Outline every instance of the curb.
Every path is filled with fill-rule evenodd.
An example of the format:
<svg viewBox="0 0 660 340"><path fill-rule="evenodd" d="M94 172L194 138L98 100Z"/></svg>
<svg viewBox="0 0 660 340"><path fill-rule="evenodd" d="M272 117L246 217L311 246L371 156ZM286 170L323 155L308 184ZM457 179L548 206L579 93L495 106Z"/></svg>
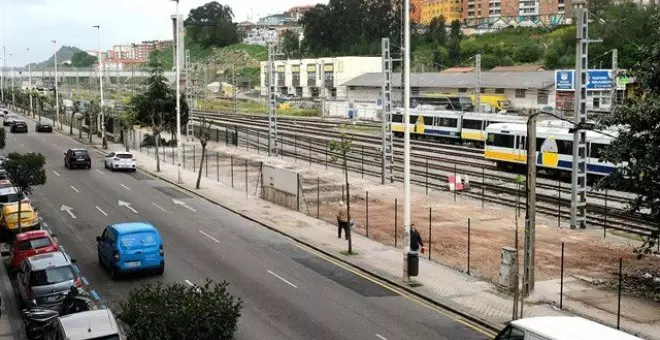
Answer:
<svg viewBox="0 0 660 340"><path fill-rule="evenodd" d="M291 235L285 232L281 231L258 219L247 215L239 211L222 204L206 196L168 179L142 167L138 166L140 170L148 173L152 176L164 181L178 188L203 199L213 204L221 207L233 213L295 241L344 264L363 273L376 278L406 292L407 293L435 306L444 309L478 325L486 330L491 331L497 334L501 328L481 318L470 315L455 308L419 293L404 285L375 272L375 271L366 269L350 262L336 255L297 237Z"/></svg>

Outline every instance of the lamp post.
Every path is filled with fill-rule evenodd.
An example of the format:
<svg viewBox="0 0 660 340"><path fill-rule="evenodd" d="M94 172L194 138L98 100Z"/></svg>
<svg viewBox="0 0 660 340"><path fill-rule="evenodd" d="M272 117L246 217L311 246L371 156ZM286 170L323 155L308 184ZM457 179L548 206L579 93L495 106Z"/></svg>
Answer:
<svg viewBox="0 0 660 340"><path fill-rule="evenodd" d="M56 119L56 123L59 123L59 129L62 130L62 124L60 120L59 103L59 93L58 80L57 59L57 44L56 40L55 40L50 41L54 44L55 48L54 60L55 84L55 97Z"/></svg>
<svg viewBox="0 0 660 340"><path fill-rule="evenodd" d="M176 138L177 146L177 182L182 184L181 171L181 119L180 86L180 64L181 48L179 8L179 0L170 0L176 2L176 14L175 23L176 33L175 37L176 67L176 118L177 134Z"/></svg>
<svg viewBox="0 0 660 340"><path fill-rule="evenodd" d="M14 79L14 75L12 70L11 84L12 92L11 90L12 100L12 107L16 108L15 107L15 96ZM13 53L9 53L9 56L12 57L13 57Z"/></svg>
<svg viewBox="0 0 660 340"><path fill-rule="evenodd" d="M92 27L97 29L97 40L98 54L99 68L100 90L100 117L102 136L102 146L105 150L107 147L106 134L105 127L104 106L103 83L103 58L100 46L100 25L95 25Z"/></svg>
<svg viewBox="0 0 660 340"><path fill-rule="evenodd" d="M410 0L404 0L404 49L403 62L404 66L403 71L403 96L404 118L404 178L403 182L404 196L404 242L403 265L403 282L409 282L410 278L408 270L408 254L410 251L410 236L411 214L411 199L410 176L410 131L408 126L410 122L410 28Z"/></svg>
<svg viewBox="0 0 660 340"><path fill-rule="evenodd" d="M30 113L34 119L33 102L33 95L31 71L31 69L30 48L26 48L27 53L28 67L29 87L29 95Z"/></svg>

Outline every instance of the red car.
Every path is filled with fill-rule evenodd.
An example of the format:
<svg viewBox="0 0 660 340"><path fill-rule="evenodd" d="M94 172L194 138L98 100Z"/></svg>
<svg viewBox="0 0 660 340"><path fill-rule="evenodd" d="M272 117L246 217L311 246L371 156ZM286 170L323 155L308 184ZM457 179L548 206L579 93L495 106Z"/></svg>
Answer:
<svg viewBox="0 0 660 340"><path fill-rule="evenodd" d="M34 255L60 251L59 246L52 237L48 231L44 230L35 230L18 234L10 252L10 261L12 270L17 270L25 259Z"/></svg>

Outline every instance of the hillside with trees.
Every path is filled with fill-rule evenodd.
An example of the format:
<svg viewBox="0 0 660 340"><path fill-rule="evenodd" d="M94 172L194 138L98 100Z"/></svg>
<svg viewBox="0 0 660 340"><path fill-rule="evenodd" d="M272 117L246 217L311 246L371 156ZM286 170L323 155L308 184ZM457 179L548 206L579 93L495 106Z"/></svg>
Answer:
<svg viewBox="0 0 660 340"><path fill-rule="evenodd" d="M73 46L61 46L56 53L58 62L60 65L67 60L71 60L74 55L81 52L87 54L78 48ZM38 63L33 63L32 66L37 68L44 67L53 67L54 64L55 54L48 59L42 62Z"/></svg>

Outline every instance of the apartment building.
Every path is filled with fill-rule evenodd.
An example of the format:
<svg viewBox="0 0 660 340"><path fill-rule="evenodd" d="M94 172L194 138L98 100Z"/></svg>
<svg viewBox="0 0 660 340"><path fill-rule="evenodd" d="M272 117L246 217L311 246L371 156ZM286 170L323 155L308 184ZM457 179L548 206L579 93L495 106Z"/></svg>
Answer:
<svg viewBox="0 0 660 340"><path fill-rule="evenodd" d="M462 18L466 26L470 27L481 26L499 26L503 27L511 25L516 26L531 26L565 24L572 16L571 0L464 0L462 6Z"/></svg>
<svg viewBox="0 0 660 340"><path fill-rule="evenodd" d="M420 24L427 25L436 17L443 16L447 24L455 20L461 20L464 18L462 14L463 10L462 0L421 0Z"/></svg>

